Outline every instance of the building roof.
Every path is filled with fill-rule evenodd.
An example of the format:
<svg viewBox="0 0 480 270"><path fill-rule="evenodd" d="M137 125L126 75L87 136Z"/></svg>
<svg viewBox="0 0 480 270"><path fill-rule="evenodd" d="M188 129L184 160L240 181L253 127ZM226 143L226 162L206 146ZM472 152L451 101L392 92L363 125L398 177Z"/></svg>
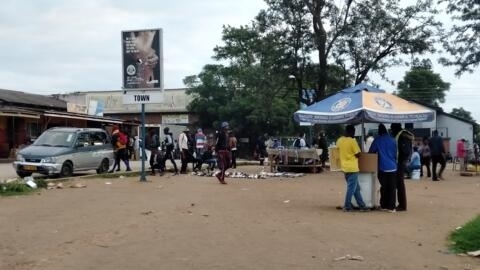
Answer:
<svg viewBox="0 0 480 270"><path fill-rule="evenodd" d="M466 123L473 124L477 124L476 121L473 121L466 119L460 117L444 111L442 107L430 105L423 102L420 102L416 100L408 99L411 101L419 104L432 109L436 111L437 114L441 114L457 120L462 121Z"/></svg>
<svg viewBox="0 0 480 270"><path fill-rule="evenodd" d="M10 105L21 105L19 104L25 105L29 107L41 107L62 109L66 110L67 105L65 101L50 96L38 94L34 94L17 91L12 90L0 89L0 102Z"/></svg>

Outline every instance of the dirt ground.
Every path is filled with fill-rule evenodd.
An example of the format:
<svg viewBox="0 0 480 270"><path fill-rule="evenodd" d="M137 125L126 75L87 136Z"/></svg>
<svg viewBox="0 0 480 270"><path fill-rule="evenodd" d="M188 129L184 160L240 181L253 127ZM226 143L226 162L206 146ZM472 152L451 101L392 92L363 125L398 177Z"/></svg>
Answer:
<svg viewBox="0 0 480 270"><path fill-rule="evenodd" d="M84 183L88 187L44 190L30 196L0 197L0 269L46 269L50 270L77 269L250 269L480 269L480 258L465 257L448 253L448 233L480 213L480 176L461 177L447 169L444 181L432 182L424 178L420 181L407 180L408 211L393 213L375 211L364 213L345 213L335 208L342 204L345 188L343 176L340 172L327 172L294 178L242 179L227 179L229 185L220 185L215 178L189 175L148 177L148 183L139 182L139 177L107 179L75 179L73 183ZM237 170L251 173L261 171L260 166L243 166ZM347 254L360 260L347 259Z"/></svg>

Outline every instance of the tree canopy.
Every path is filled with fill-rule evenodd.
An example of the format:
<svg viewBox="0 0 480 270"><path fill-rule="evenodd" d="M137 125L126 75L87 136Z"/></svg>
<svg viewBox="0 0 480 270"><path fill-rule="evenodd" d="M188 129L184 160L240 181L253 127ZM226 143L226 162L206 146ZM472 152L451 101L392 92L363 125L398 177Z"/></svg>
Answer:
<svg viewBox="0 0 480 270"><path fill-rule="evenodd" d="M458 107L460 108L453 108L450 114L474 123L473 126L473 130L474 140L476 143L480 143L480 126L475 120L472 116L470 112L466 110L462 107Z"/></svg>
<svg viewBox="0 0 480 270"><path fill-rule="evenodd" d="M401 5L399 0L336 1L332 0L266 0L267 8L260 11L250 24L238 27L224 26L222 36L223 43L215 48L213 58L222 64L205 66L200 74L186 78L185 83L194 98L188 109L198 114L201 126L215 125L224 120L231 120L238 129L250 134L261 134L265 132L285 134L290 133L300 128L292 120L292 115L298 108L300 102L308 105L322 99L329 94L352 85L367 81L369 72L378 72L384 79L387 68L405 63L402 56L420 54L434 51L433 45L440 24L433 19L437 11L432 6L432 0L420 0L410 6ZM313 89L315 94L312 100L301 94L306 89ZM440 94L436 99L442 103L445 96Z"/></svg>
<svg viewBox="0 0 480 270"><path fill-rule="evenodd" d="M398 95L403 98L414 100L428 105L437 106L441 103L445 102L446 91L448 91L450 87L450 83L444 82L439 74L433 72L430 60L415 60L412 67L405 75L402 81L399 82L397 87L399 90Z"/></svg>
<svg viewBox="0 0 480 270"><path fill-rule="evenodd" d="M477 0L440 0L439 3L447 3L446 11L450 14L452 19L455 23L451 29L444 34L443 43L444 48L454 57L450 58L445 57L441 58L441 63L450 66L456 66L457 68L455 74L460 75L465 72L473 72L474 68L478 66L480 62L480 2Z"/></svg>

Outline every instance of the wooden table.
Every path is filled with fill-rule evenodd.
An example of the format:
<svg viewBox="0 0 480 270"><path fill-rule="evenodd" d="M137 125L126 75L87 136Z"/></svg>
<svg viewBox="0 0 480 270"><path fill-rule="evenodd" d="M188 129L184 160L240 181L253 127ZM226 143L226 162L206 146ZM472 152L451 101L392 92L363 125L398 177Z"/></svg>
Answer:
<svg viewBox="0 0 480 270"><path fill-rule="evenodd" d="M276 149L267 149L269 163L271 172L275 172L280 168L290 168L294 167L299 168L312 168L313 172L316 173L322 165L318 157L322 154L322 149L316 149L312 148L306 149L294 149L278 148Z"/></svg>

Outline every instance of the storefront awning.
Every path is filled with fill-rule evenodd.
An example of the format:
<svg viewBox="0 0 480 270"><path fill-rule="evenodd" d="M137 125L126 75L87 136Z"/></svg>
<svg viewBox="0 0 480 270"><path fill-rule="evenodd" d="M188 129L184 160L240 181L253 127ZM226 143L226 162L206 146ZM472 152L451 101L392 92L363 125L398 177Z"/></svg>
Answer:
<svg viewBox="0 0 480 270"><path fill-rule="evenodd" d="M40 117L40 115L34 114L29 114L18 112L0 112L0 116L18 117L24 118L39 119Z"/></svg>
<svg viewBox="0 0 480 270"><path fill-rule="evenodd" d="M110 118L96 117L88 115L69 114L63 113L59 113L47 112L43 114L46 117L53 117L67 119L75 119L89 121L94 121L107 123L122 124L123 122L122 120Z"/></svg>

